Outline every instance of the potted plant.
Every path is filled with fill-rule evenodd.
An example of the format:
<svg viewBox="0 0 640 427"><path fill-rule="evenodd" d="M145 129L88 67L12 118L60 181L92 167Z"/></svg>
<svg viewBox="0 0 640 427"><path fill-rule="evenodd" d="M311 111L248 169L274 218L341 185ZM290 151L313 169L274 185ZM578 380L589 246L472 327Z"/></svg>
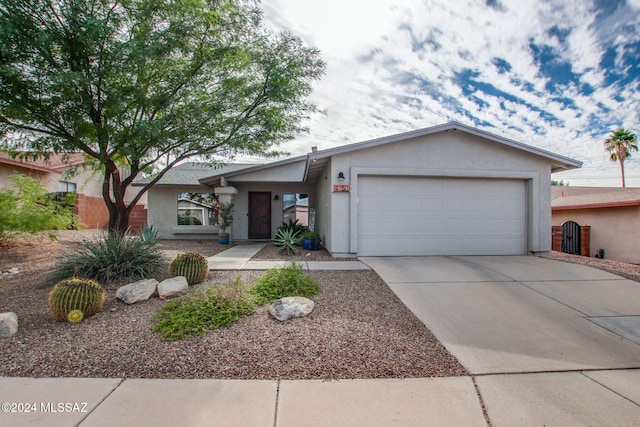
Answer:
<svg viewBox="0 0 640 427"><path fill-rule="evenodd" d="M319 236L316 232L309 230L307 230L302 233L302 241L303 249L310 250L315 250L316 248L316 244L320 239L319 240Z"/></svg>
<svg viewBox="0 0 640 427"><path fill-rule="evenodd" d="M228 227L232 225L233 217L232 210L234 206L233 202L227 202L221 203L218 207L218 215L219 237L219 243L225 245L229 244L229 233L226 232Z"/></svg>

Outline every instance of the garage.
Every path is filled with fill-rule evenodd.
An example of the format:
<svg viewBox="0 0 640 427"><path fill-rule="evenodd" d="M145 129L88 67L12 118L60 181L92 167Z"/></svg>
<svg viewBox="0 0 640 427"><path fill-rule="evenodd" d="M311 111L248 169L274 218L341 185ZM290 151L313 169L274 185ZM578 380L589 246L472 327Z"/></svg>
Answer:
<svg viewBox="0 0 640 427"><path fill-rule="evenodd" d="M359 256L410 256L433 255L522 255L527 253L527 209L525 180L399 176L359 176L358 185L358 242L357 251Z"/></svg>

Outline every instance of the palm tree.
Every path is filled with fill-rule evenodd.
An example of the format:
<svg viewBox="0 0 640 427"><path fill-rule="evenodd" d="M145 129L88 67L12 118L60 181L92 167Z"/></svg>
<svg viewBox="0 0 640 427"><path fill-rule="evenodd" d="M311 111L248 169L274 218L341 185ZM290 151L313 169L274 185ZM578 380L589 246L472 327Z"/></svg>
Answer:
<svg viewBox="0 0 640 427"><path fill-rule="evenodd" d="M610 153L610 161L618 161L620 164L622 176L622 187L625 187L624 162L627 158L631 157L631 151L638 151L637 135L620 127L617 131L613 131L609 138L604 143L606 151Z"/></svg>

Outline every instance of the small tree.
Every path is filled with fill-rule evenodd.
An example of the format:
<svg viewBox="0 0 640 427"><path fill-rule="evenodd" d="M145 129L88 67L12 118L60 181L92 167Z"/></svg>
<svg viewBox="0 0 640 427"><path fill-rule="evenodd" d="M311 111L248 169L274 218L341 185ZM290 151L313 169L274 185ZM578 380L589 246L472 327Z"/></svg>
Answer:
<svg viewBox="0 0 640 427"><path fill-rule="evenodd" d="M10 175L9 180L14 189L8 188L0 189L0 244L7 244L20 233L27 233L32 234L43 231L65 229L69 229L77 219L71 208L71 200L61 202L55 201L53 196L47 193L46 189L38 181L23 175Z"/></svg>
<svg viewBox="0 0 640 427"><path fill-rule="evenodd" d="M631 157L631 151L638 151L637 135L621 127L617 131L613 131L609 137L604 143L605 149L610 155L610 160L619 162L621 168L622 182L622 187L626 187L624 168L624 163L627 158Z"/></svg>
<svg viewBox="0 0 640 427"><path fill-rule="evenodd" d="M225 202L218 205L218 220L219 232L222 234L226 233L227 229L232 225L233 219L233 210L234 206L233 202Z"/></svg>
<svg viewBox="0 0 640 427"><path fill-rule="evenodd" d="M0 0L0 137L10 135L25 136L13 148L30 150L36 154L81 151L104 173L102 196L108 209L110 231L124 231L128 228L129 214L145 192L159 181L169 169L181 161L194 157L209 159L229 158L240 153L267 157L279 154L273 147L307 129L301 124L318 108L307 99L312 90L311 83L324 73L325 66L317 49L306 47L299 38L287 33L275 35L266 30L256 1L248 0ZM127 204L124 193L142 172L156 174Z"/></svg>

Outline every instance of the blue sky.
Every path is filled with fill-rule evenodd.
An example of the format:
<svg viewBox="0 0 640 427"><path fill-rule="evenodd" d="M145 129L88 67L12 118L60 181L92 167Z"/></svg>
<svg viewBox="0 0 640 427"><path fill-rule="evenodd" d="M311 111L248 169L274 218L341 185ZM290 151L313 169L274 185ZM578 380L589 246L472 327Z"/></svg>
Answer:
<svg viewBox="0 0 640 427"><path fill-rule="evenodd" d="M582 170L553 175L574 185L620 186L620 167L609 160L603 149L603 142L612 130L622 125L640 135L640 0L321 0L261 0L267 24L275 30L288 30L302 37L305 42L320 49L327 64L327 74L315 87L313 98L326 113L309 121L310 132L283 146L294 155L307 153L314 144L322 149L430 126L453 120L583 161ZM640 187L640 152L625 163L627 186Z"/></svg>

